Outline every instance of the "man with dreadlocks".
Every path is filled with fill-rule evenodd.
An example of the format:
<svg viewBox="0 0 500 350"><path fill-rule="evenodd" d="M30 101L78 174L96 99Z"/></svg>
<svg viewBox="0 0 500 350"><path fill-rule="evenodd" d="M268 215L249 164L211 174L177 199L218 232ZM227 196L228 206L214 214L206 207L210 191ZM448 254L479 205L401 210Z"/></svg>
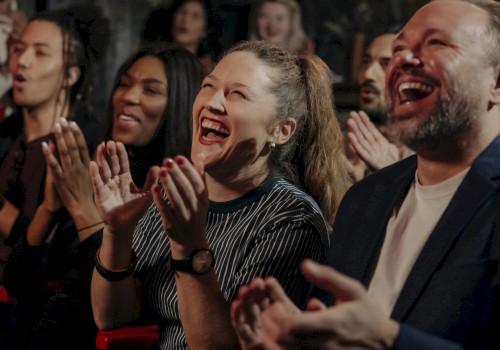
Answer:
<svg viewBox="0 0 500 350"><path fill-rule="evenodd" d="M52 211L40 204L45 198L46 166L42 148L43 143L51 144L58 130L56 126L63 118L79 126L87 142L88 149L91 154L99 141L100 127L91 110L92 81L94 64L102 58L109 39L109 22L96 7L75 6L36 14L29 22L18 39L12 45L9 60L9 67L13 77L13 97L21 112L5 120L0 126L0 243L13 247L8 264L23 258L22 265L28 267L18 274L16 280L28 281L35 288L27 288L24 283L17 294L18 302L9 318L10 324L0 329L0 349L55 348L50 342L56 340L57 328L65 325L51 324L58 318L52 311L60 308L41 309L43 294L39 292L40 279L46 282L52 275L47 277L46 269L35 257L43 256L45 247L30 247L27 260L16 253L19 246L26 246L26 231L30 221L38 210L46 217L61 216L61 221L68 215L64 210ZM62 333L61 337L67 337L84 348L92 346L80 339L90 339L91 329L79 328L76 336ZM92 317L89 307L89 315L74 314L82 322ZM58 239L50 240L50 246L57 245ZM58 196L48 191L47 195ZM70 235L62 235L70 240Z"/></svg>
<svg viewBox="0 0 500 350"><path fill-rule="evenodd" d="M76 7L40 13L31 19L19 38L12 45L9 66L14 80L13 87L13 95L15 102L21 109L20 113L5 121L0 129L0 242L4 239L13 240L17 238L8 236L18 230L14 228L27 219L32 218L44 195L45 162L41 145L43 141L48 142L53 139L53 128L60 118L72 119L80 126L92 152L99 139L99 124L91 115L91 88L92 72L95 62L101 59L109 37L109 21L104 19L97 8L87 8Z"/></svg>

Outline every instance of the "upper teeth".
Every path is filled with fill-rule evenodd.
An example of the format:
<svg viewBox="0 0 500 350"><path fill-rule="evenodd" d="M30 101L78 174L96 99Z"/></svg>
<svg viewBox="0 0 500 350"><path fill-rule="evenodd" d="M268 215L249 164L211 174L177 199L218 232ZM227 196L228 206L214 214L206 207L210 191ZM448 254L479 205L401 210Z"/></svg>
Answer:
<svg viewBox="0 0 500 350"><path fill-rule="evenodd" d="M205 119L205 120L202 121L202 127L205 128L214 130L220 133L229 134L229 130L222 125L218 123L213 122Z"/></svg>
<svg viewBox="0 0 500 350"><path fill-rule="evenodd" d="M136 119L132 117L127 115L121 114L118 118L122 120L131 121L137 120Z"/></svg>
<svg viewBox="0 0 500 350"><path fill-rule="evenodd" d="M414 90L418 90L423 92L429 94L432 92L432 87L428 85L418 82L407 82L401 84L398 91L401 93L404 90L410 89Z"/></svg>

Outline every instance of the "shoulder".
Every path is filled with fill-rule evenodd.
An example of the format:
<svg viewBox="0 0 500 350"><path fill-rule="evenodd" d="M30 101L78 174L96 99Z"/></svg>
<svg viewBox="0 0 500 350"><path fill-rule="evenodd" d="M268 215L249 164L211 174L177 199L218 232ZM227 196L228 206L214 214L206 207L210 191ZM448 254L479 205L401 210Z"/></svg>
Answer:
<svg viewBox="0 0 500 350"><path fill-rule="evenodd" d="M219 222L226 219L235 227L239 229L252 232L255 234L268 232L288 226L300 227L302 231L305 227L322 234L327 231L325 222L323 216L319 207L313 199L301 189L278 176L271 179L261 186L242 197L236 200L224 203L211 203L209 215L214 219L210 222Z"/></svg>
<svg viewBox="0 0 500 350"><path fill-rule="evenodd" d="M354 195L363 195L368 192L372 192L376 187L384 186L392 187L402 179L405 179L414 174L417 166L417 159L415 154L404 159L389 166L379 170L371 174L353 185L347 192L344 198L347 198Z"/></svg>
<svg viewBox="0 0 500 350"><path fill-rule="evenodd" d="M21 135L23 128L23 119L22 114L17 113L3 120L0 124L0 163L2 163L3 159L11 147L15 140L17 138Z"/></svg>
<svg viewBox="0 0 500 350"><path fill-rule="evenodd" d="M307 37L306 37L303 42L303 44L299 52L301 54L307 55L311 55L315 53L315 46L314 42L311 38Z"/></svg>
<svg viewBox="0 0 500 350"><path fill-rule="evenodd" d="M275 179L269 192L262 198L259 206L261 211L267 213L267 220L264 220L269 228L277 227L285 225L290 225L298 227L309 227L323 235L327 234L326 224L320 208L313 198L301 189L282 178Z"/></svg>
<svg viewBox="0 0 500 350"><path fill-rule="evenodd" d="M5 119L0 123L0 138L11 137L17 137L22 131L24 123L23 117L22 113L17 112Z"/></svg>
<svg viewBox="0 0 500 350"><path fill-rule="evenodd" d="M301 220L306 219L312 216L322 215L318 205L311 196L295 185L280 177L276 177L271 180L262 188L262 192L260 196L256 197L255 203L251 203L256 211L268 211L271 215L281 217L288 213L289 219L297 219Z"/></svg>

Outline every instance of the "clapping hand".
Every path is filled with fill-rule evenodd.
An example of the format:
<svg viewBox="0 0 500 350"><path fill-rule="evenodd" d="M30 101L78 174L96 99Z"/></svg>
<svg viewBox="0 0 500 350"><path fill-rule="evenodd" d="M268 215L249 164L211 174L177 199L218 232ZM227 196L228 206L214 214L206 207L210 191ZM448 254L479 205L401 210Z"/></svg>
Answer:
<svg viewBox="0 0 500 350"><path fill-rule="evenodd" d="M108 232L113 233L128 232L131 236L137 222L144 214L152 200L150 189L157 179L159 167L152 167L149 172L143 189L138 189L134 183L130 172L127 152L122 142L107 141L109 142L98 147L95 161L90 162L90 170L95 196L95 200L101 216L106 224Z"/></svg>
<svg viewBox="0 0 500 350"><path fill-rule="evenodd" d="M284 294L281 287L272 279L267 279L259 290L265 290L268 295L274 295L274 297L268 297L266 302L262 302L262 296L255 297L255 293L241 292L232 306L232 318L243 349L351 349L355 348L370 349L390 349L399 333L399 324L383 315L372 300L368 296L364 287L357 281L336 271L329 267L307 260L301 266L302 273L313 284L335 295L337 303L333 306L328 307L315 298L310 300L304 312L290 306L291 301ZM252 288L253 282L248 286Z"/></svg>
<svg viewBox="0 0 500 350"><path fill-rule="evenodd" d="M279 338L283 333L280 326L280 322L270 322L264 317L263 313L273 314L279 317L290 317L294 315L300 315L301 312L286 295L283 289L275 278L270 277L264 280L260 278L254 279L250 284L240 287L237 298L231 305L231 313L232 323L238 335L241 348L245 350L276 349L286 349L287 347L282 340L279 346L275 343L274 339ZM293 349L294 342L292 338L291 344Z"/></svg>
<svg viewBox="0 0 500 350"><path fill-rule="evenodd" d="M375 171L394 163L401 159L399 147L389 142L387 138L382 134L370 120L368 116L365 112L361 111L359 113L355 112L350 113L347 123L349 131L347 136L351 147L356 153L366 164L370 170Z"/></svg>
<svg viewBox="0 0 500 350"><path fill-rule="evenodd" d="M88 150L84 136L77 124L62 119L55 126L55 139L57 147L57 158L47 144L43 144L43 152L50 170L49 175L54 178L58 194L62 202L73 218L80 216L89 215L89 209L95 208L93 200L93 194L92 185L88 169L90 161Z"/></svg>
<svg viewBox="0 0 500 350"><path fill-rule="evenodd" d="M153 187L153 194L154 200L161 214L164 228L169 230L169 237L171 241L172 253L180 252L180 255L193 250L207 245L205 233L206 218L208 210L208 195L204 178L204 165L202 160L197 161L194 165L182 156L178 156L174 159L166 159L164 162L159 174L159 179L165 193L166 198L158 184Z"/></svg>

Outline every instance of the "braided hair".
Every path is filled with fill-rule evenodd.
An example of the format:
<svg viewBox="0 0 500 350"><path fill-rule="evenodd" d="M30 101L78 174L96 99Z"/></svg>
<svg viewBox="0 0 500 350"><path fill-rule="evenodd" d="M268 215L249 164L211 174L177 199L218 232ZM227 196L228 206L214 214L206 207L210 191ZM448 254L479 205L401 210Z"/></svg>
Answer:
<svg viewBox="0 0 500 350"><path fill-rule="evenodd" d="M56 24L62 30L63 46L63 56L64 78L63 85L66 90L65 99L62 108L69 107L70 115L82 108L92 115L92 95L94 70L95 64L104 58L110 39L111 34L109 20L103 16L101 9L95 6L89 6L75 5L73 6L42 12L34 15L29 22L37 20L46 21ZM77 82L71 86L68 83L68 70L72 67L78 67L80 70L80 75Z"/></svg>

